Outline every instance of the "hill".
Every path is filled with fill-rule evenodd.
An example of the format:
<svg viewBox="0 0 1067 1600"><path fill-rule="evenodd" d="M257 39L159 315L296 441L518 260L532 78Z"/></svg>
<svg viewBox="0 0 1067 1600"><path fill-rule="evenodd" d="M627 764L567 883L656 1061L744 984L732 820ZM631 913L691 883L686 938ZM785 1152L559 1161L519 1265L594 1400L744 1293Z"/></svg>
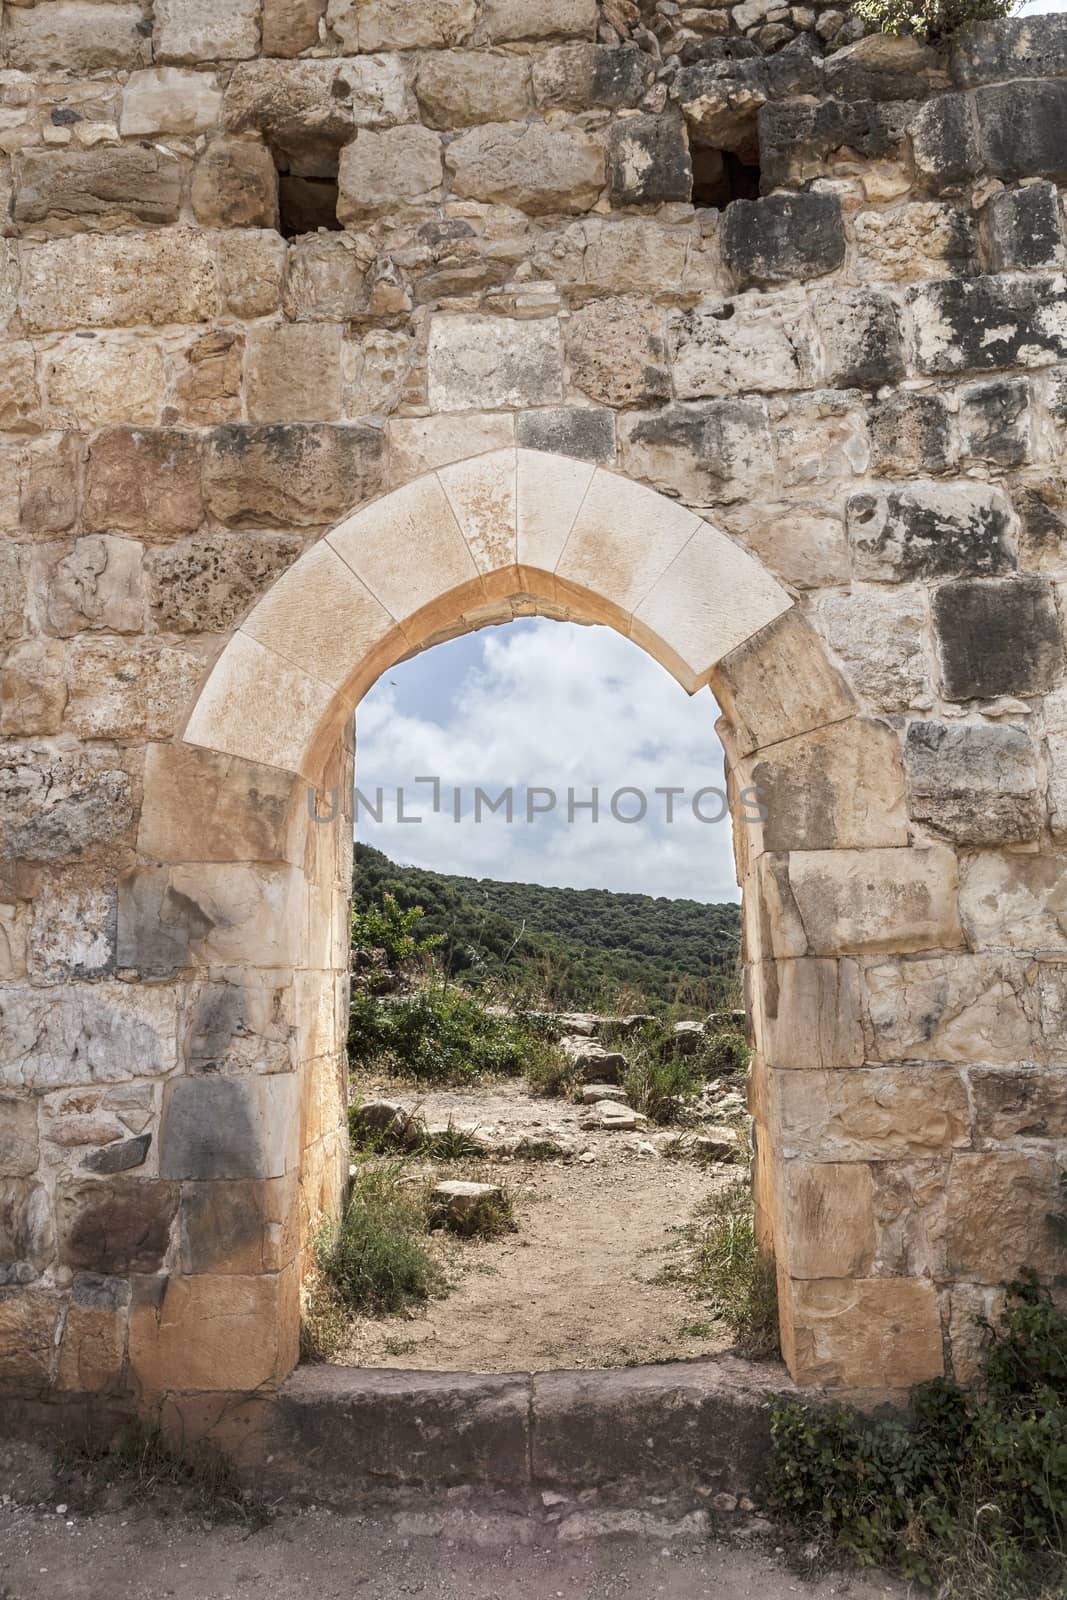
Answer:
<svg viewBox="0 0 1067 1600"><path fill-rule="evenodd" d="M449 975L476 986L495 980L514 994L563 1008L658 1009L679 1004L698 1012L737 1002L735 997L741 910L736 904L713 905L595 889L579 890L469 878L398 865L371 846L355 844L354 892L357 905L376 903L389 891L403 908L421 904L426 914L422 930L443 937L439 953Z"/></svg>

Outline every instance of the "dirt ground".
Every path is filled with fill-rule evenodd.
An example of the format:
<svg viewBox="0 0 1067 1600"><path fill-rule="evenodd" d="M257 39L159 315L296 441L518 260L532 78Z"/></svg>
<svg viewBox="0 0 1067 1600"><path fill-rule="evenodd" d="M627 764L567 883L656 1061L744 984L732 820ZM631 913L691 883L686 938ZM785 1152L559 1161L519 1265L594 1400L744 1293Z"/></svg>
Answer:
<svg viewBox="0 0 1067 1600"><path fill-rule="evenodd" d="M606 1367L706 1356L728 1349L731 1336L677 1283L656 1282L667 1262L678 1257L677 1227L689 1222L700 1202L737 1172L737 1167L705 1165L656 1153L666 1130L646 1129L636 1134L587 1128L589 1107L528 1097L521 1084L501 1083L469 1090L438 1090L419 1099L392 1086L364 1083L357 1086L362 1100L383 1096L421 1107L427 1124L471 1125L489 1146L523 1137L552 1138L573 1152L569 1160L481 1159L413 1167L413 1171L505 1184L512 1200L518 1230L490 1241L437 1239L453 1289L412 1316L359 1321L339 1360L348 1365L497 1372Z"/></svg>
<svg viewBox="0 0 1067 1600"><path fill-rule="evenodd" d="M393 1600L409 1594L436 1600L645 1600L820 1600L847 1595L852 1600L904 1600L905 1591L882 1578L829 1576L810 1585L790 1571L774 1545L739 1547L697 1537L592 1537L546 1547L529 1546L476 1519L459 1539L429 1517L368 1520L318 1511L280 1514L270 1526L249 1535L241 1526L211 1526L179 1516L164 1519L147 1510L82 1517L0 1507L0 1600L245 1600Z"/></svg>

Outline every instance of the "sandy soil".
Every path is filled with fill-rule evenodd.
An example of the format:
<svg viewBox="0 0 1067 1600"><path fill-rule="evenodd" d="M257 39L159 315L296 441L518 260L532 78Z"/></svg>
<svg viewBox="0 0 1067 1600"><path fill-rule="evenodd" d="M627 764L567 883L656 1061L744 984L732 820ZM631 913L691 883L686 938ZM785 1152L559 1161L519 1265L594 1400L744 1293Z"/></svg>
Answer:
<svg viewBox="0 0 1067 1600"><path fill-rule="evenodd" d="M488 1144L522 1136L555 1138L575 1150L574 1160L493 1159L435 1164L424 1171L506 1184L513 1202L518 1231L493 1241L442 1242L453 1290L415 1316L360 1322L341 1358L344 1364L493 1372L611 1366L705 1356L729 1348L730 1337L680 1285L655 1282L670 1258L677 1258L677 1233L715 1186L728 1182L738 1169L727 1166L708 1167L651 1153L659 1129L635 1134L588 1130L589 1108L529 1098L517 1083L473 1090L436 1092L421 1102L428 1123L474 1124ZM360 1085L362 1099L373 1098L382 1085Z"/></svg>
<svg viewBox="0 0 1067 1600"><path fill-rule="evenodd" d="M600 1537L543 1548L528 1546L475 1519L462 1540L449 1536L447 1529L410 1531L413 1518L373 1520L324 1513L282 1514L268 1527L250 1535L241 1527L211 1526L178 1515L162 1519L149 1511L112 1513L86 1518L0 1508L0 1600L244 1600L396 1600L396 1596L419 1595L426 1600L634 1600L825 1600L845 1594L852 1600L903 1600L905 1591L884 1579L829 1577L811 1585L790 1572L772 1545L746 1548L698 1538Z"/></svg>

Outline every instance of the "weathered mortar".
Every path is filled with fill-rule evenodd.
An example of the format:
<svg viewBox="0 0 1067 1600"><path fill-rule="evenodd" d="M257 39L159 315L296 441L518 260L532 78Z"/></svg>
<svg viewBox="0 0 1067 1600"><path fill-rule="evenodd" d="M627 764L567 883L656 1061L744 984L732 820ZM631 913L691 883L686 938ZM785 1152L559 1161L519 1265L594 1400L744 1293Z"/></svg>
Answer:
<svg viewBox="0 0 1067 1600"><path fill-rule="evenodd" d="M1067 782L1063 636L1067 295L1061 187L1067 180L1067 22L1053 17L979 27L945 52L874 38L822 53L853 30L833 9L695 6L668 13L618 0L328 0L158 0L150 23L138 3L46 0L4 9L0 87L0 310L7 341L0 393L0 1275L0 1378L14 1393L238 1390L283 1377L295 1359L300 1232L337 1198L346 1162L342 1109L349 828L306 827L306 782L349 788L353 753L334 734L360 691L413 643L529 610L614 622L654 651L685 634L669 663L690 687L714 673L736 788L759 781L775 799L766 829L737 829L755 1040L761 1224L778 1251L786 1354L800 1382L896 1386L974 1361L975 1319L1023 1263L1062 1271L1050 1227L1067 1116L1062 888ZM706 590L679 577L658 608L627 577L666 540L701 528L710 521L784 586L793 609L723 655ZM382 502L367 548L398 589L392 612L337 564L344 519L373 496L489 451L484 464L426 480L464 525L447 563L426 498ZM689 203L694 151L759 155L764 195L718 211ZM282 239L276 162L298 181L339 173L342 229ZM577 555L562 548L596 464L602 485L632 480L661 492L631 525L612 515ZM515 536L515 447L548 507L530 571L500 553ZM326 648L340 615L352 661ZM739 578L725 611L755 605ZM197 700L204 739L182 739Z"/></svg>

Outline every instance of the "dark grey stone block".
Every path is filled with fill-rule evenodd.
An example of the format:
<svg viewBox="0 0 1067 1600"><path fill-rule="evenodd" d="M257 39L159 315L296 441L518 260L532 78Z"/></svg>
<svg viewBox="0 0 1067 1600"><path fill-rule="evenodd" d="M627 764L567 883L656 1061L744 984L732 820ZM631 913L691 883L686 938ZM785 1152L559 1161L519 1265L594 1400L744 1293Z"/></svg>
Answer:
<svg viewBox="0 0 1067 1600"><path fill-rule="evenodd" d="M120 881L118 893L117 966L146 978L173 976L190 964L190 947L206 936L214 925L210 916L190 898L170 885L168 868L141 868L133 871Z"/></svg>
<svg viewBox="0 0 1067 1600"><path fill-rule="evenodd" d="M799 194L770 196L756 201L735 201L724 213L722 232L723 259L740 285L769 285L815 278L835 270L845 258L845 240L839 199L833 195Z"/></svg>
<svg viewBox="0 0 1067 1600"><path fill-rule="evenodd" d="M519 413L517 419L517 441L520 447L560 454L598 463L612 463L615 457L615 421L613 412L605 408L587 407L565 407Z"/></svg>
<svg viewBox="0 0 1067 1600"><path fill-rule="evenodd" d="M981 218L988 262L992 272L1058 267L1064 263L1064 242L1061 229L1059 199L1055 185L1046 181L1039 181L1020 188L994 195L983 208Z"/></svg>
<svg viewBox="0 0 1067 1600"><path fill-rule="evenodd" d="M592 103L613 108L636 106L651 85L655 66L648 53L634 46L612 47L597 46L593 52Z"/></svg>
<svg viewBox="0 0 1067 1600"><path fill-rule="evenodd" d="M1009 18L971 24L954 35L949 48L949 65L953 81L960 87L1011 80L1067 76L1067 16L1051 14L1024 18Z"/></svg>
<svg viewBox="0 0 1067 1600"><path fill-rule="evenodd" d="M941 395L903 392L872 405L868 418L872 471L888 477L909 472L940 473L950 470L955 465L957 455L948 408Z"/></svg>
<svg viewBox="0 0 1067 1600"><path fill-rule="evenodd" d="M159 1272L169 1248L171 1227L177 1212L179 1194L178 1185L151 1179L104 1178L64 1179L56 1193L60 1259L63 1264L105 1277Z"/></svg>
<svg viewBox="0 0 1067 1600"><path fill-rule="evenodd" d="M940 835L958 843L986 846L1026 842L1039 836L1043 819L1034 746L1028 734L1020 728L986 722L952 723L925 721L910 724L904 748L908 814Z"/></svg>
<svg viewBox="0 0 1067 1600"><path fill-rule="evenodd" d="M916 172L936 190L968 183L979 174L982 163L978 125L972 100L964 94L946 94L929 101L917 111L908 128Z"/></svg>
<svg viewBox="0 0 1067 1600"><path fill-rule="evenodd" d="M835 386L875 389L899 379L904 373L903 347L895 306L889 296L874 290L856 289L837 289L820 292L813 299L814 316L827 361L827 381Z"/></svg>
<svg viewBox="0 0 1067 1600"><path fill-rule="evenodd" d="M972 459L1002 466L1020 465L1029 459L1031 443L1030 406L1030 386L1025 378L1002 378L976 385L962 391L960 398L960 431L965 454Z"/></svg>
<svg viewBox="0 0 1067 1600"><path fill-rule="evenodd" d="M638 115L621 118L612 122L608 141L608 189L612 203L617 206L648 205L688 201L692 193L692 165L683 117L675 106L659 115Z"/></svg>
<svg viewBox="0 0 1067 1600"><path fill-rule="evenodd" d="M294 1073L225 1077L199 1076L174 1079L168 1086L160 1137L160 1172L164 1178L207 1179L269 1178L283 1175L295 1157L298 1128L297 1085Z"/></svg>
<svg viewBox="0 0 1067 1600"><path fill-rule="evenodd" d="M979 485L924 485L919 483L878 493L866 491L852 495L846 505L846 521L856 576L877 580L902 581L906 579L1003 573L1013 568L1016 562L1008 538L1011 506L1001 492Z"/></svg>
<svg viewBox="0 0 1067 1600"><path fill-rule="evenodd" d="M101 1174L115 1174L134 1169L144 1164L152 1141L152 1135L148 1133L102 1147L86 1156L81 1164L84 1169Z"/></svg>
<svg viewBox="0 0 1067 1600"><path fill-rule="evenodd" d="M983 171L1001 178L1044 177L1062 181L1067 178L1067 82L1050 82L1000 85L975 91L975 106L979 130L979 142Z"/></svg>
<svg viewBox="0 0 1067 1600"><path fill-rule="evenodd" d="M1063 277L982 276L973 278L942 280L914 287L907 296L915 332L914 362L919 371L932 375L1038 365L1067 356L1067 285Z"/></svg>
<svg viewBox="0 0 1067 1600"><path fill-rule="evenodd" d="M1061 512L1057 490L1052 485L1015 491L1014 502L1020 521L1019 551L1022 564L1029 568L1041 568L1047 565L1060 566L1067 548L1067 522Z"/></svg>
<svg viewBox="0 0 1067 1600"><path fill-rule="evenodd" d="M903 138L903 130L889 109L870 101L851 103L835 99L768 102L758 112L761 176L766 187L787 179L799 154L805 150L818 159L846 146L867 160L885 158L895 154Z"/></svg>
<svg viewBox="0 0 1067 1600"><path fill-rule="evenodd" d="M933 606L936 639L945 696L953 700L1042 694L1059 682L1063 667L1063 638L1050 584L1036 576L1021 576L1013 579L963 580L943 584L935 591Z"/></svg>

